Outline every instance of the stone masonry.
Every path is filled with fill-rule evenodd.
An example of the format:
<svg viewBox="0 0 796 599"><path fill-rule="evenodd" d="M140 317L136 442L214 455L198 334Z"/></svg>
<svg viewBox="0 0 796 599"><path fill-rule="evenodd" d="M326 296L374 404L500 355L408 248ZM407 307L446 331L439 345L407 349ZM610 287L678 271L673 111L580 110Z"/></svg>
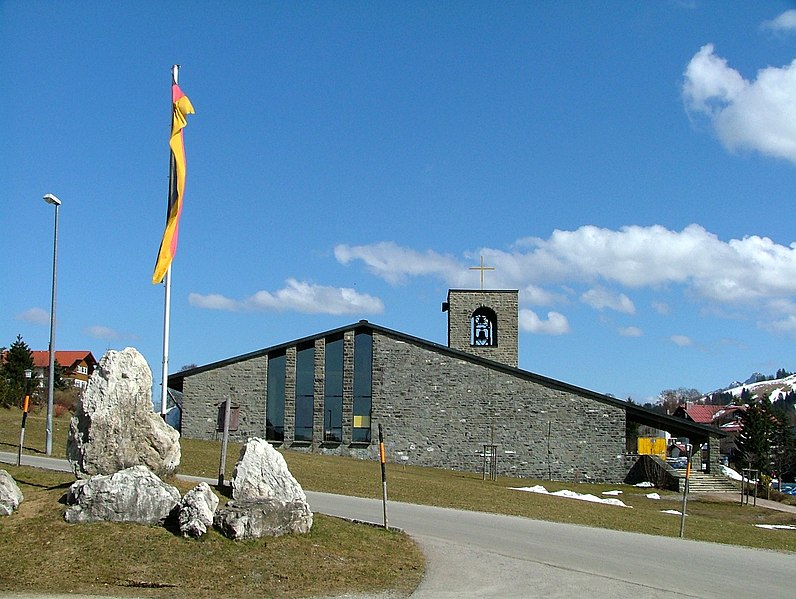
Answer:
<svg viewBox="0 0 796 599"><path fill-rule="evenodd" d="M448 346L483 358L500 362L516 368L518 364L518 290L459 290L451 289L448 293L447 309L448 313ZM497 344L493 346L471 346L471 316L480 307L487 307L494 311L497 317Z"/></svg>

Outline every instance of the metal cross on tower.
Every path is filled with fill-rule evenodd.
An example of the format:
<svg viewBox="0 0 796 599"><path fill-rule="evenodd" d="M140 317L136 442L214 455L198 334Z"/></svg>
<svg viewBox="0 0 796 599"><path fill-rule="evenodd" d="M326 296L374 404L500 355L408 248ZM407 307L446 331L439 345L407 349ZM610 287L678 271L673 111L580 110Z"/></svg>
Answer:
<svg viewBox="0 0 796 599"><path fill-rule="evenodd" d="M496 269L493 267L488 267L484 266L484 258L482 254L480 257L480 266L474 267L469 267L470 270L480 270L480 287L482 291L484 288L484 271L491 270L489 271L493 271Z"/></svg>

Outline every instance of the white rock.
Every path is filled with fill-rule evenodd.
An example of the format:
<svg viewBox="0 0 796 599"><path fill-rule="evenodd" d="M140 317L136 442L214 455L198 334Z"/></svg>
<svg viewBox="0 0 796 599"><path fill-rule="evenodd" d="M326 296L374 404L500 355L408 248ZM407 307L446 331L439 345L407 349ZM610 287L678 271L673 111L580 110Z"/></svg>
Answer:
<svg viewBox="0 0 796 599"><path fill-rule="evenodd" d="M283 456L266 441L259 438L251 438L241 450L239 459L233 472L231 483L233 491L233 500L237 502L271 499L287 502L298 500L306 502L306 496L301 486L289 471Z"/></svg>
<svg viewBox="0 0 796 599"><path fill-rule="evenodd" d="M139 465L108 475L97 475L89 478L78 480L71 486L67 496L67 509L64 517L67 522L74 523L101 521L134 522L144 524L161 524L180 503L180 492L174 487L165 483L145 466Z"/></svg>
<svg viewBox="0 0 796 599"><path fill-rule="evenodd" d="M144 465L159 475L172 474L180 463L179 433L154 412L151 399L152 377L149 367L142 355L133 347L120 351L108 351L100 361L89 382L71 422L67 445L67 456L76 476L81 477L99 474L110 474L137 465Z"/></svg>
<svg viewBox="0 0 796 599"><path fill-rule="evenodd" d="M23 500L23 495L15 481L8 472L4 470L0 470L0 516L4 516L11 515L18 507Z"/></svg>
<svg viewBox="0 0 796 599"><path fill-rule="evenodd" d="M199 537L207 532L208 527L212 526L215 512L220 501L206 482L202 482L184 496L180 502L179 521L179 526L183 536Z"/></svg>

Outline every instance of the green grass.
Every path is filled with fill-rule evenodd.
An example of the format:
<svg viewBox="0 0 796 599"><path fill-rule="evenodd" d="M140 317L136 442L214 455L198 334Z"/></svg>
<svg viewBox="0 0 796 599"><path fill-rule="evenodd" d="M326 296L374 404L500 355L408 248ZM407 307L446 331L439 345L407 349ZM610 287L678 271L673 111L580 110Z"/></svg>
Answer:
<svg viewBox="0 0 796 599"><path fill-rule="evenodd" d="M424 557L407 536L316 514L310 534L234 542L212 530L199 539L186 539L161 527L114 523L68 524L63 519L63 506L59 503L73 480L69 475L26 467L7 466L26 497L15 514L0 519L0 591L48 593L96 593L121 597L216 598L295 597L393 589L408 595L422 578ZM191 486L176 480L183 493Z"/></svg>
<svg viewBox="0 0 796 599"><path fill-rule="evenodd" d="M310 536L268 541L262 548L255 543L232 543L213 533L198 541L186 541L158 528L124 527L125 556L114 570L94 572L90 581L72 583L78 592L82 583L93 592L103 592L102 585L112 585L114 593L132 587L131 594L160 596L164 590L124 586L158 579L160 559L145 558L163 544L162 560L182 563L183 580L201 576L201 564L211 561L242 564L239 577L224 584L224 576L230 576L228 567L213 570L208 579L190 592L199 597L210 596L222 588L228 596L307 596L312 585L308 578L318 559L308 559L297 569L295 555L320 556L320 563L333 569L315 575L324 581L337 581L338 588L353 591L368 588L370 572L357 569L375 545L389 548L377 560L389 567L378 588L410 588L419 580L423 559L405 538L367 527L355 526L319 516ZM680 517L660 512L665 509L681 509L681 495L659 491L660 501L646 498L647 491L626 485L580 484L500 477L496 482L483 481L480 475L436 469L387 464L389 500L524 516L537 519L666 536L679 536ZM688 503L685 538L796 553L796 531L758 529L754 524L796 524L796 515L741 504L732 495L729 502L691 495ZM290 469L305 489L381 499L379 463L284 450ZM51 532L59 531L59 552L80 553L67 541L77 535L95 536L60 521L60 512L36 517L50 520L29 536L18 523L12 531L8 523L26 520L18 515L0 521L0 560L15 564L11 572L23 567L15 562L23 554L12 540L24 538L34 554ZM218 477L221 442L183 439L181 473L214 478ZM542 484L550 491L565 489L597 495L612 488L624 491L620 498L633 509L628 509L518 491L509 488ZM19 410L0 410L0 448L13 452L19 435ZM43 453L43 415L33 415L28 422L26 453ZM63 456L68 419L58 418L55 425L54 454ZM229 444L224 474L229 480L240 449L240 444ZM16 575L13 585L21 585L36 573L34 567ZM49 506L65 491L59 487L42 499ZM113 541L96 541L102 552L93 554L105 555L113 549ZM118 539L119 525L107 525L110 537ZM27 590L25 586L7 586L2 573L0 587ZM414 555L413 561L402 561L404 550ZM127 555L135 555L135 567L129 566ZM82 571L62 562L63 570ZM38 486L28 488L35 501ZM320 592L330 593L329 587L319 585ZM91 539L85 539L83 547L93 546ZM267 595L267 588L275 588L276 595ZM100 565L86 565L90 573ZM272 561L276 570L262 565ZM247 562L248 551L257 554ZM361 558L356 547L365 547ZM118 560L104 559L107 565Z"/></svg>

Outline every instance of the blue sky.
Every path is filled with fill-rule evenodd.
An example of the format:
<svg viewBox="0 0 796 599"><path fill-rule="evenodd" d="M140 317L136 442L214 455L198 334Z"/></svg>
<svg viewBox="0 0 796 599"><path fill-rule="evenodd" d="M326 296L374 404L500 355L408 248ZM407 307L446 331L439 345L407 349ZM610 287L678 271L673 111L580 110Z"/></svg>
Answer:
<svg viewBox="0 0 796 599"><path fill-rule="evenodd" d="M188 171L179 247L173 266L170 369L215 361L365 319L440 343L446 343L446 316L440 309L449 288L477 288L479 255L496 271L486 273L486 287L520 289L520 367L601 392L648 402L664 389L684 386L709 391L755 371L796 370L796 252L792 219L796 168L796 11L793 2L250 2L57 2L0 0L0 218L2 222L0 345L9 345L19 333L34 350L48 345L54 209L40 198L47 192L60 197L56 349L89 349L99 358L106 350L135 346L145 355L159 382L164 292L150 280L166 213L171 64L181 64L180 84L196 109L185 130Z"/></svg>

